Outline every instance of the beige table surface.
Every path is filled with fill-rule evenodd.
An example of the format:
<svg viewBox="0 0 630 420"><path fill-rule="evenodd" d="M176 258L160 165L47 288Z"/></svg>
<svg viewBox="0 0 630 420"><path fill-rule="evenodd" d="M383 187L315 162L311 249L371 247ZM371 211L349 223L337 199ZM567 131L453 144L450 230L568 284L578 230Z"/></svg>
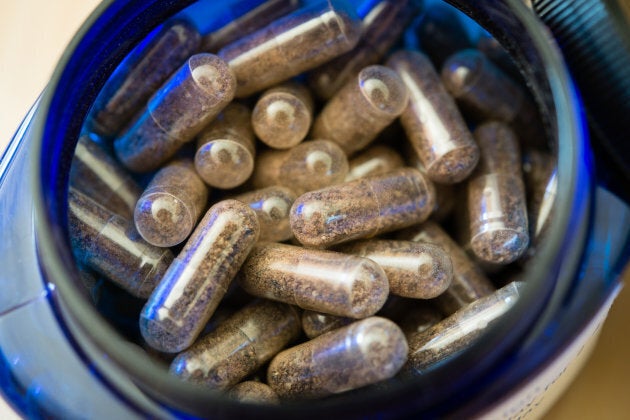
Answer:
<svg viewBox="0 0 630 420"><path fill-rule="evenodd" d="M0 151L4 148L26 112L46 83L60 54L72 35L97 4L98 0L1 0L0 5ZM564 396L545 418L551 419L630 419L630 329L628 325L630 318L630 292L628 288L622 291L603 329L600 341L590 361ZM0 398L0 420L18 418ZM630 272L624 277L630 281Z"/></svg>

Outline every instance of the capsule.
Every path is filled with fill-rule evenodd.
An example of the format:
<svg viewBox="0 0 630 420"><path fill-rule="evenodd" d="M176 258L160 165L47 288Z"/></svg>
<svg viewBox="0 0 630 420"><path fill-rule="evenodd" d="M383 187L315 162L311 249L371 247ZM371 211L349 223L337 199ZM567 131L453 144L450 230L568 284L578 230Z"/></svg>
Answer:
<svg viewBox="0 0 630 420"><path fill-rule="evenodd" d="M454 186L453 185L441 184L435 184L436 197L434 209L431 216L432 220L439 222L446 220L450 215L455 207L457 199Z"/></svg>
<svg viewBox="0 0 630 420"><path fill-rule="evenodd" d="M534 103L526 96L525 91L479 51L472 49L467 49L452 55L443 66L441 77L446 88L468 112L472 116L480 121L491 120L497 120L513 124L516 130L523 135L523 139L533 144L542 144L542 131Z"/></svg>
<svg viewBox="0 0 630 420"><path fill-rule="evenodd" d="M367 259L331 251L316 250L276 243L264 243L256 246L249 255L238 276L239 284L248 294L295 305L301 308L330 314L355 318L363 318L374 314L381 308L387 298L389 289L386 275L376 263Z"/></svg>
<svg viewBox="0 0 630 420"><path fill-rule="evenodd" d="M177 68L181 66L191 55L195 53L201 42L201 37L197 30L189 23L185 21L176 21L160 27L153 32L130 53L116 69L98 95L90 114L92 128L99 134L105 136L115 136L146 103L149 98Z"/></svg>
<svg viewBox="0 0 630 420"><path fill-rule="evenodd" d="M240 402L245 403L261 404L276 405L280 403L279 397L271 387L263 383L255 381L245 381L236 385L229 390L228 396L233 399Z"/></svg>
<svg viewBox="0 0 630 420"><path fill-rule="evenodd" d="M280 19L246 37L232 43L219 51L218 55L228 62L235 74L238 81L237 97L245 97L314 68L351 49L357 44L361 33L361 23L352 9L342 2L330 0L310 5Z"/></svg>
<svg viewBox="0 0 630 420"><path fill-rule="evenodd" d="M262 188L275 185L282 185L294 191L298 196L308 191L316 190L324 187L342 182L347 174L348 170L348 161L346 156L339 146L329 140L312 140L300 144L288 150L267 150L259 154L257 158L252 181L254 188Z"/></svg>
<svg viewBox="0 0 630 420"><path fill-rule="evenodd" d="M297 145L305 138L309 131L313 118L313 102L310 92L302 84L287 82L264 92L257 102L252 113L252 125L257 137L268 146L275 149L286 149Z"/></svg>
<svg viewBox="0 0 630 420"><path fill-rule="evenodd" d="M444 250L437 245L407 241L381 240L363 240L344 245L338 248L338 251L370 259L375 262L383 269L387 276L390 292L395 295L418 299L432 299L443 293L450 285L453 275L453 269L450 257Z"/></svg>
<svg viewBox="0 0 630 420"><path fill-rule="evenodd" d="M457 184L448 184L434 183L436 196L434 209L431 215L431 219L435 221L441 222L448 218L455 207L457 199L456 193L457 189ZM407 153L408 166L415 168L426 175L426 171L416 152L412 147L410 143L406 143L404 148Z"/></svg>
<svg viewBox="0 0 630 420"><path fill-rule="evenodd" d="M407 87L410 94L409 104L401 116L401 121L409 141L425 169L427 176L436 183L453 184L461 181L470 175L479 159L479 151L470 132L453 99L447 92L429 59L424 55L415 51L400 51L391 56L386 64L397 71Z"/></svg>
<svg viewBox="0 0 630 420"><path fill-rule="evenodd" d="M176 245L182 242L189 236L206 207L208 196L208 191L205 185L196 172L192 161L185 159L172 161L156 173L138 201L135 208L134 219L136 229L145 240L153 245L161 247L168 247Z"/></svg>
<svg viewBox="0 0 630 420"><path fill-rule="evenodd" d="M181 146L195 137L233 98L236 86L235 77L225 62L216 56L209 54L197 54L189 58L185 64L176 71L148 101L146 109L140 113L123 134L114 141L114 147L118 157L129 169L139 172L146 172L157 168L174 155Z"/></svg>
<svg viewBox="0 0 630 420"><path fill-rule="evenodd" d="M281 186L272 186L265 188L251 191L234 197L234 199L241 201L247 204L255 211L259 221L260 229L259 241L280 242L291 239L293 235L289 221L289 211L297 196L289 189Z"/></svg>
<svg viewBox="0 0 630 420"><path fill-rule="evenodd" d="M272 23L279 18L295 10L299 7L300 0L268 0L243 13L241 9L249 4L249 2L236 2L233 6L232 12L233 16L237 16L228 21L228 23L204 36L202 42L202 47L204 51L213 52Z"/></svg>
<svg viewBox="0 0 630 420"><path fill-rule="evenodd" d="M152 347L160 351L171 353L182 351L192 344L212 315L226 292L230 284L258 237L259 227L256 214L245 204L235 200L225 200L219 202L210 208L191 235L180 253L170 266L140 314L140 330L146 342Z"/></svg>
<svg viewBox="0 0 630 420"><path fill-rule="evenodd" d="M152 246L143 240L134 228L133 223L108 210L74 188L70 187L68 195L68 219L71 244L79 263L86 265L127 291L134 296L146 299L157 285L173 259L173 255L169 250Z"/></svg>
<svg viewBox="0 0 630 420"><path fill-rule="evenodd" d="M315 120L312 131L312 137L331 140L338 144L346 154L350 155L362 149L375 139L378 134L401 114L407 105L409 96L405 85L397 73L386 67L378 65L367 66L346 83L336 95L331 98Z"/></svg>
<svg viewBox="0 0 630 420"><path fill-rule="evenodd" d="M322 335L304 343L283 351L273 358L268 368L267 382L282 399L307 399L327 396L355 389L393 377L405 363L407 358L408 346L403 333L398 326L389 320L379 317L371 317Z"/></svg>
<svg viewBox="0 0 630 420"><path fill-rule="evenodd" d="M369 176L384 174L390 171L404 166L404 162L400 154L391 148L383 145L377 145L367 148L366 150L352 158L349 162L349 171L345 178L346 183L351 181Z"/></svg>
<svg viewBox="0 0 630 420"><path fill-rule="evenodd" d="M452 6L442 2L435 2L424 9L415 29L415 33L419 43L418 47L428 55L437 68L441 68L443 64L449 56L461 50L472 47L472 43L465 28L463 23L460 18L460 12Z"/></svg>
<svg viewBox="0 0 630 420"><path fill-rule="evenodd" d="M528 223L525 193L521 172L521 161L517 138L508 126L499 122L489 122L478 127L474 134L481 151L481 158L479 166L469 181L467 186L471 249L478 258L484 261L496 264L507 264L515 260L525 252L529 243Z"/></svg>
<svg viewBox="0 0 630 420"><path fill-rule="evenodd" d="M298 241L306 246L317 247L325 247L361 238L367 238L382 233L404 228L423 221L428 218L435 205L435 193L433 185L418 170L411 168L402 168L382 175L373 176L329 187L301 195L293 204L290 216L290 221L293 232Z"/></svg>
<svg viewBox="0 0 630 420"><path fill-rule="evenodd" d="M215 389L226 389L236 384L254 372L298 337L300 330L300 320L296 310L288 305L264 300L260 300L248 305L223 322L217 329L196 342L188 349L177 356L170 365L170 372L183 380L200 384Z"/></svg>
<svg viewBox="0 0 630 420"><path fill-rule="evenodd" d="M398 233L398 239L429 243L437 245L446 251L451 258L453 269L453 277L450 287L435 300L441 311L446 315L450 315L459 309L478 299L494 292L495 288L480 269L468 256L464 251L439 225L432 221L428 221L420 225Z"/></svg>
<svg viewBox="0 0 630 420"><path fill-rule="evenodd" d="M409 359L402 370L413 375L421 375L429 368L451 357L467 348L481 336L484 331L512 307L518 301L523 285L518 282L512 282L497 291L474 302L461 309L452 315L429 328L407 336L409 348Z"/></svg>
<svg viewBox="0 0 630 420"><path fill-rule="evenodd" d="M400 37L411 15L411 8L407 0L382 0L375 3L362 20L362 36L358 44L351 50L341 55L312 71L308 76L308 83L315 94L323 99L328 100L350 79L360 72L364 67L380 62L385 53L389 50Z"/></svg>
<svg viewBox="0 0 630 420"><path fill-rule="evenodd" d="M136 203L141 194L141 188L118 163L118 162L87 136L81 136L77 144L70 171L70 185L104 206L126 219L132 219Z"/></svg>
<svg viewBox="0 0 630 420"><path fill-rule="evenodd" d="M534 242L539 242L539 238L544 232L550 222L557 190L557 173L556 168L557 164L556 159L548 153L536 150L530 150L525 155L523 159L523 172L526 189L529 229L530 239Z"/></svg>
<svg viewBox="0 0 630 420"><path fill-rule="evenodd" d="M302 329L308 338L311 339L333 330L349 324L356 320L352 318L339 316L308 310L303 311L301 320L302 324Z"/></svg>
<svg viewBox="0 0 630 420"><path fill-rule="evenodd" d="M199 134L197 145L197 149L194 160L196 169L201 178L210 186L223 189L231 189L244 183L253 173L255 155L254 134L251 124L251 112L246 106L236 103L231 103L224 110L212 123Z"/></svg>

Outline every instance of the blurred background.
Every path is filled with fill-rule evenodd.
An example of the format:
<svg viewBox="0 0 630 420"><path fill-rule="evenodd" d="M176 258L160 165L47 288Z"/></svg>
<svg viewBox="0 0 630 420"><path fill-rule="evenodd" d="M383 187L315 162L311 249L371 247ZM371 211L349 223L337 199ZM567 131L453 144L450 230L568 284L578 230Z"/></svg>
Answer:
<svg viewBox="0 0 630 420"><path fill-rule="evenodd" d="M0 151L4 150L20 122L45 86L56 64L69 40L85 19L98 6L99 0L31 0L11 1L0 1ZM599 341L592 356L567 392L547 415L546 419L630 419L630 332L628 325L630 318L630 292L627 287L621 293L613 306L610 314L602 329ZM11 420L19 418L0 397L0 419ZM630 280L630 270L626 270L624 277L627 284Z"/></svg>

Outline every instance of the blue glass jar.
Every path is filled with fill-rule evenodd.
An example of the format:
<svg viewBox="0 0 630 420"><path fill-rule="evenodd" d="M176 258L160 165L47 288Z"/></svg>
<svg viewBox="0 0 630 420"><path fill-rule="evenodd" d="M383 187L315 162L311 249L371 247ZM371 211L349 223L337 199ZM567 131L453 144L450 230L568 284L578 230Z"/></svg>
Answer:
<svg viewBox="0 0 630 420"><path fill-rule="evenodd" d="M61 58L47 89L27 116L0 162L0 207L4 216L0 222L5 241L0 242L0 280L4 286L0 298L0 387L19 412L32 417L73 417L108 418L189 416L198 417L318 417L326 415L353 417L449 416L462 417L482 413L523 390L522 385L550 366L606 306L619 288L618 275L629 257L630 211L622 199L609 192L614 186L603 175L607 161L592 155L580 101L562 58L542 24L519 0L465 2L454 0L454 4L494 35L510 51L523 73L543 115L557 157L558 188L553 220L547 239L525 269L524 279L527 285L514 307L466 351L427 371L422 377L386 388L347 393L324 401L276 407L239 404L211 392L179 381L146 357L98 314L81 284L67 236L67 188L70 163L85 118L101 87L120 61L157 26L193 1L105 1L86 22ZM210 5L203 12L218 25L233 18L239 0ZM526 395L507 409L512 415L526 412L536 397Z"/></svg>

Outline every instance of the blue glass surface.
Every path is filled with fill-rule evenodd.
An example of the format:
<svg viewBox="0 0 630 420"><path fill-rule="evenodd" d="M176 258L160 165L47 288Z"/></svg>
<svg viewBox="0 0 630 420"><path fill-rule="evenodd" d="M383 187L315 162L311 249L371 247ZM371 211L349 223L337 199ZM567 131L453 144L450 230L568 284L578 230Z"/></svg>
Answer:
<svg viewBox="0 0 630 420"><path fill-rule="evenodd" d="M35 246L35 236L33 222L33 199L31 186L33 181L29 169L31 154L26 138L31 134L31 126L25 122L20 128L8 148L1 161L0 166L3 170L0 174L0 228L4 239L0 243L0 282L2 289L0 296L0 316L41 297L46 294L44 284L39 275Z"/></svg>

